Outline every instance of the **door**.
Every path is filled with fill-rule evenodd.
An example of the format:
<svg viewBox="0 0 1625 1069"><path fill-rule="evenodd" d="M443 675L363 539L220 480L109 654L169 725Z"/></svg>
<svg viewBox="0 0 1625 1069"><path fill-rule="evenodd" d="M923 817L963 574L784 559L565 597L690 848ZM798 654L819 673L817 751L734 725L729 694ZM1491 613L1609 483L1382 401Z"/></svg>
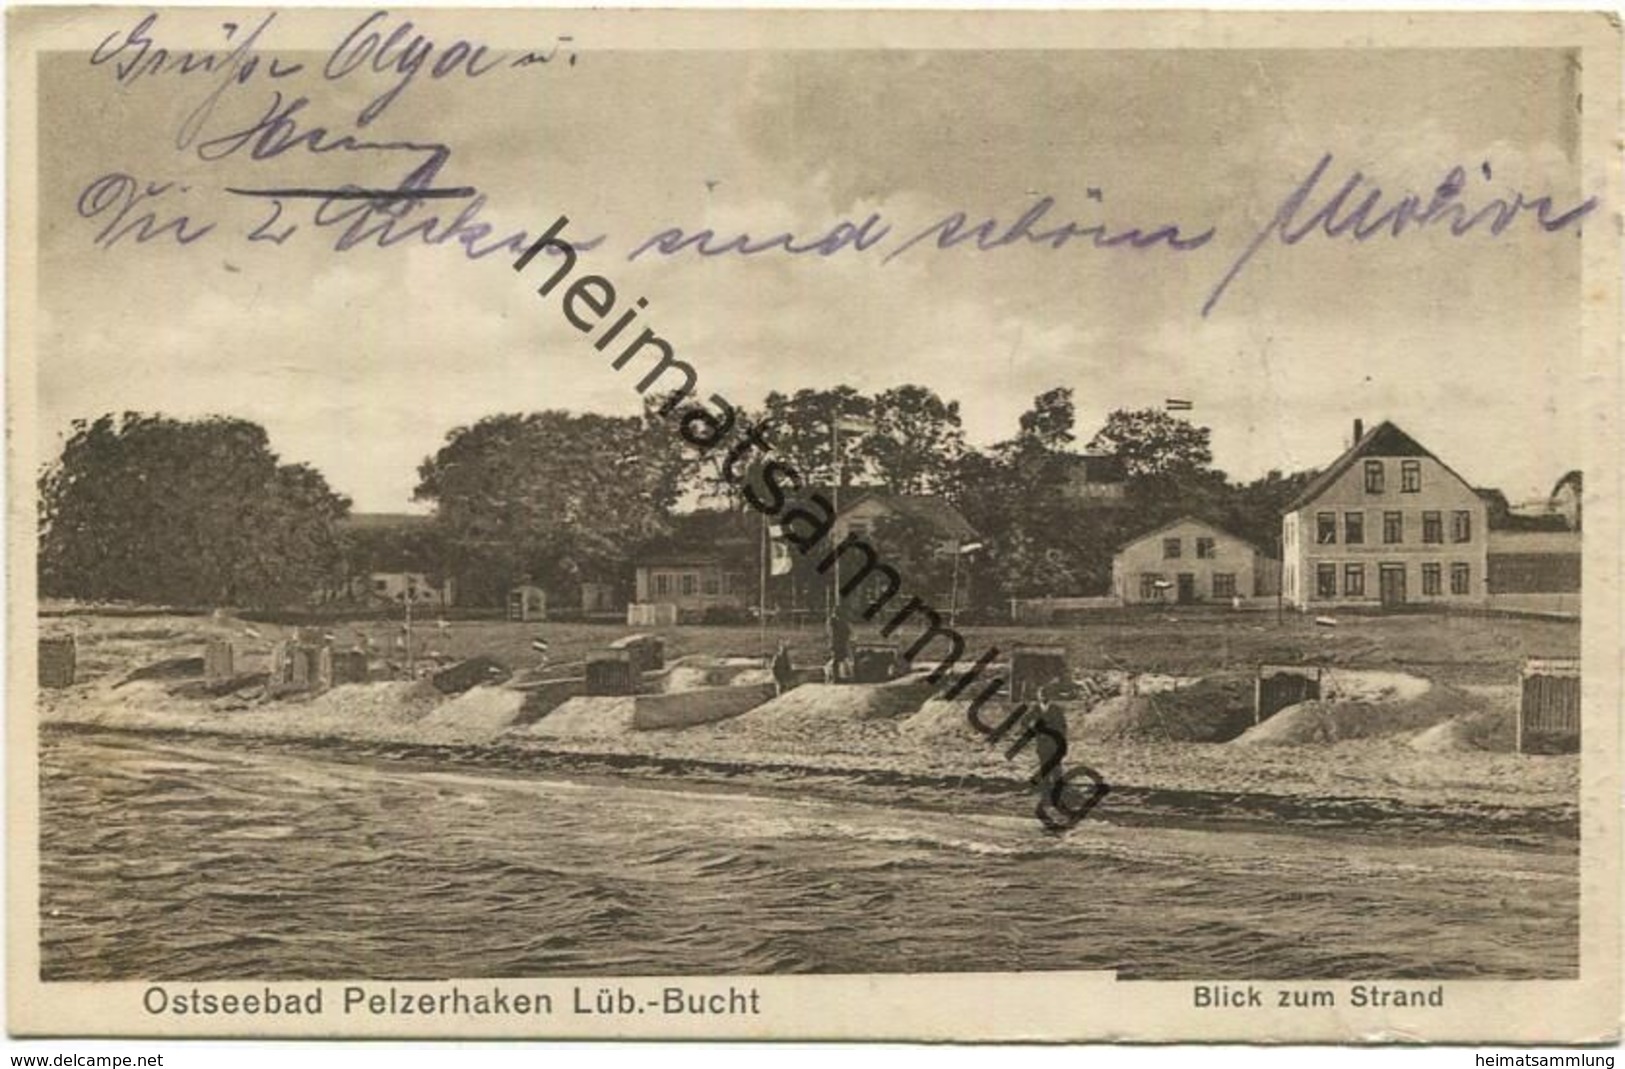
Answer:
<svg viewBox="0 0 1625 1069"><path fill-rule="evenodd" d="M1380 565L1380 597L1383 608L1392 608L1402 606L1406 603L1406 578L1404 565L1385 565Z"/></svg>
<svg viewBox="0 0 1625 1069"><path fill-rule="evenodd" d="M1180 573L1177 577L1177 601L1181 604L1186 604L1195 601L1195 577L1193 573Z"/></svg>

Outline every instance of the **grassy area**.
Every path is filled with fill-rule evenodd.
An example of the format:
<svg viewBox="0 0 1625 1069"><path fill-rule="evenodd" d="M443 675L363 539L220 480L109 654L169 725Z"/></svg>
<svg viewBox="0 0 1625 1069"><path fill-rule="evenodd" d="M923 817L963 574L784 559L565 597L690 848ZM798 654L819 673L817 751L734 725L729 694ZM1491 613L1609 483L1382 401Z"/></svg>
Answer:
<svg viewBox="0 0 1625 1069"><path fill-rule="evenodd" d="M1343 617L1335 628L1316 626L1311 619L1288 613L1278 625L1273 614L1188 613L1120 614L1075 627L964 627L967 662L992 645L1004 652L1023 644L1062 645L1072 666L1192 674L1258 663L1297 663L1396 668L1451 682L1511 682L1525 656L1579 656L1580 626L1570 622L1493 616L1413 615ZM605 624L487 621L450 621L441 628L432 620L414 626L414 650L458 657L484 653L520 668L540 663L529 644L537 635L549 642L549 663L556 666L578 661L636 629ZM823 630L810 625L799 628L694 626L642 629L663 639L668 659L688 654L756 655L786 638L797 665L820 664L828 657ZM341 645L352 643L360 632L368 635L379 652L391 649L401 629L400 621L366 621L332 627ZM919 631L907 629L885 640L874 625L859 625L854 641L889 641L907 646ZM934 659L947 643L937 639L921 656Z"/></svg>

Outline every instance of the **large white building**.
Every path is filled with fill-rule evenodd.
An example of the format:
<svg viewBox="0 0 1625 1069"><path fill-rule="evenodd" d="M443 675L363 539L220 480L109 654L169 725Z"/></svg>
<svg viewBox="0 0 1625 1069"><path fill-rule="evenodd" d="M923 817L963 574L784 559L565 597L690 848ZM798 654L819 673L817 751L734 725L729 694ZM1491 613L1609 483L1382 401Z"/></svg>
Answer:
<svg viewBox="0 0 1625 1069"><path fill-rule="evenodd" d="M1461 476L1393 423L1385 421L1366 432L1356 420L1354 444L1306 487L1284 512L1282 532L1284 601L1301 609L1366 606L1392 608L1413 604L1480 605L1486 603L1488 527L1485 500Z"/></svg>

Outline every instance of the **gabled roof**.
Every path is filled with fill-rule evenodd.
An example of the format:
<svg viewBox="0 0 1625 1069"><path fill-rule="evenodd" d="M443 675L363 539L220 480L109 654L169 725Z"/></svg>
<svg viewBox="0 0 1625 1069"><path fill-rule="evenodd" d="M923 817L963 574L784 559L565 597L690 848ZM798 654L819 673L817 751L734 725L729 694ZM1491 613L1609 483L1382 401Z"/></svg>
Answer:
<svg viewBox="0 0 1625 1069"><path fill-rule="evenodd" d="M1561 477L1554 486L1550 496L1554 498L1567 486L1572 485L1576 495L1582 494L1582 472L1578 470L1571 470Z"/></svg>
<svg viewBox="0 0 1625 1069"><path fill-rule="evenodd" d="M839 515L843 515L861 503L875 501L899 514L930 526L947 538L964 540L978 538L978 532L951 502L939 495L912 495L894 494L883 490L864 488L854 494L851 487L843 495L842 506Z"/></svg>
<svg viewBox="0 0 1625 1069"><path fill-rule="evenodd" d="M1256 544L1200 516L1192 514L1185 514L1156 527L1129 538L1115 547L1114 553L1120 552L1129 546L1157 536L1164 532L1182 524L1189 523L1203 527L1252 549L1255 554L1262 554Z"/></svg>
<svg viewBox="0 0 1625 1069"><path fill-rule="evenodd" d="M1295 512L1316 500L1356 463L1364 458L1424 457L1432 459L1470 490L1470 484L1434 454L1390 421L1385 420L1367 432L1335 461L1306 485L1304 489L1285 506L1284 513Z"/></svg>
<svg viewBox="0 0 1625 1069"><path fill-rule="evenodd" d="M760 537L760 518L754 513L746 514L735 510L701 509L673 516L671 533L646 540L629 555L637 565L695 565L720 563L728 559L744 559L750 557Z"/></svg>

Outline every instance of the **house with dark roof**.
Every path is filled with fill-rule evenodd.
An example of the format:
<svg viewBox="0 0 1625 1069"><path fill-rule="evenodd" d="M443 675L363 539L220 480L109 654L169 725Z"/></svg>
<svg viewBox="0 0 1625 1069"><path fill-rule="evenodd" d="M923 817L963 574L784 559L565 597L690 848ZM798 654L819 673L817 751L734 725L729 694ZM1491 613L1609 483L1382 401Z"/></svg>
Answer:
<svg viewBox="0 0 1625 1069"><path fill-rule="evenodd" d="M1125 605L1165 603L1189 604L1203 602L1231 603L1265 597L1273 599L1278 590L1279 565L1252 543L1198 517L1186 515L1137 536L1118 547L1112 562L1112 593Z"/></svg>
<svg viewBox="0 0 1625 1069"><path fill-rule="evenodd" d="M897 494L875 487L845 488L840 495L832 536L834 544L839 544L849 533L868 538L887 519L896 518L915 522L927 534L948 545L968 543L977 540L978 532L952 503L938 495L919 495Z"/></svg>
<svg viewBox="0 0 1625 1069"><path fill-rule="evenodd" d="M672 535L639 546L633 557L635 604L666 606L676 622L698 622L710 619L723 619L745 614L756 601L759 589L759 519L716 510L702 510L677 517Z"/></svg>
<svg viewBox="0 0 1625 1069"><path fill-rule="evenodd" d="M1088 505L1104 507L1113 507L1126 504L1127 484L1127 471L1122 459L1112 454L1069 454L1050 457L1051 470L1046 473L1046 480L1059 496Z"/></svg>
<svg viewBox="0 0 1625 1069"><path fill-rule="evenodd" d="M1303 610L1337 607L1399 607L1416 604L1482 606L1487 600L1488 507L1485 498L1447 464L1392 422L1385 421L1368 431L1356 420L1353 444L1286 506L1282 522L1282 594L1286 603Z"/></svg>
<svg viewBox="0 0 1625 1069"><path fill-rule="evenodd" d="M961 611L973 604L969 570L960 566L963 559L976 548L980 534L951 502L939 495L898 494L880 487L850 487L840 490L837 510L827 546L841 546L850 535L872 546L882 560L902 574L913 589L943 612ZM881 598L885 583L879 575L870 576L859 603L872 603ZM840 560L842 585L858 564ZM817 549L809 556L816 561L825 554ZM930 567L951 560L951 568ZM856 555L850 548L841 555L848 558ZM833 583L836 575L832 568L828 580ZM942 578L937 574L945 570L951 578Z"/></svg>

